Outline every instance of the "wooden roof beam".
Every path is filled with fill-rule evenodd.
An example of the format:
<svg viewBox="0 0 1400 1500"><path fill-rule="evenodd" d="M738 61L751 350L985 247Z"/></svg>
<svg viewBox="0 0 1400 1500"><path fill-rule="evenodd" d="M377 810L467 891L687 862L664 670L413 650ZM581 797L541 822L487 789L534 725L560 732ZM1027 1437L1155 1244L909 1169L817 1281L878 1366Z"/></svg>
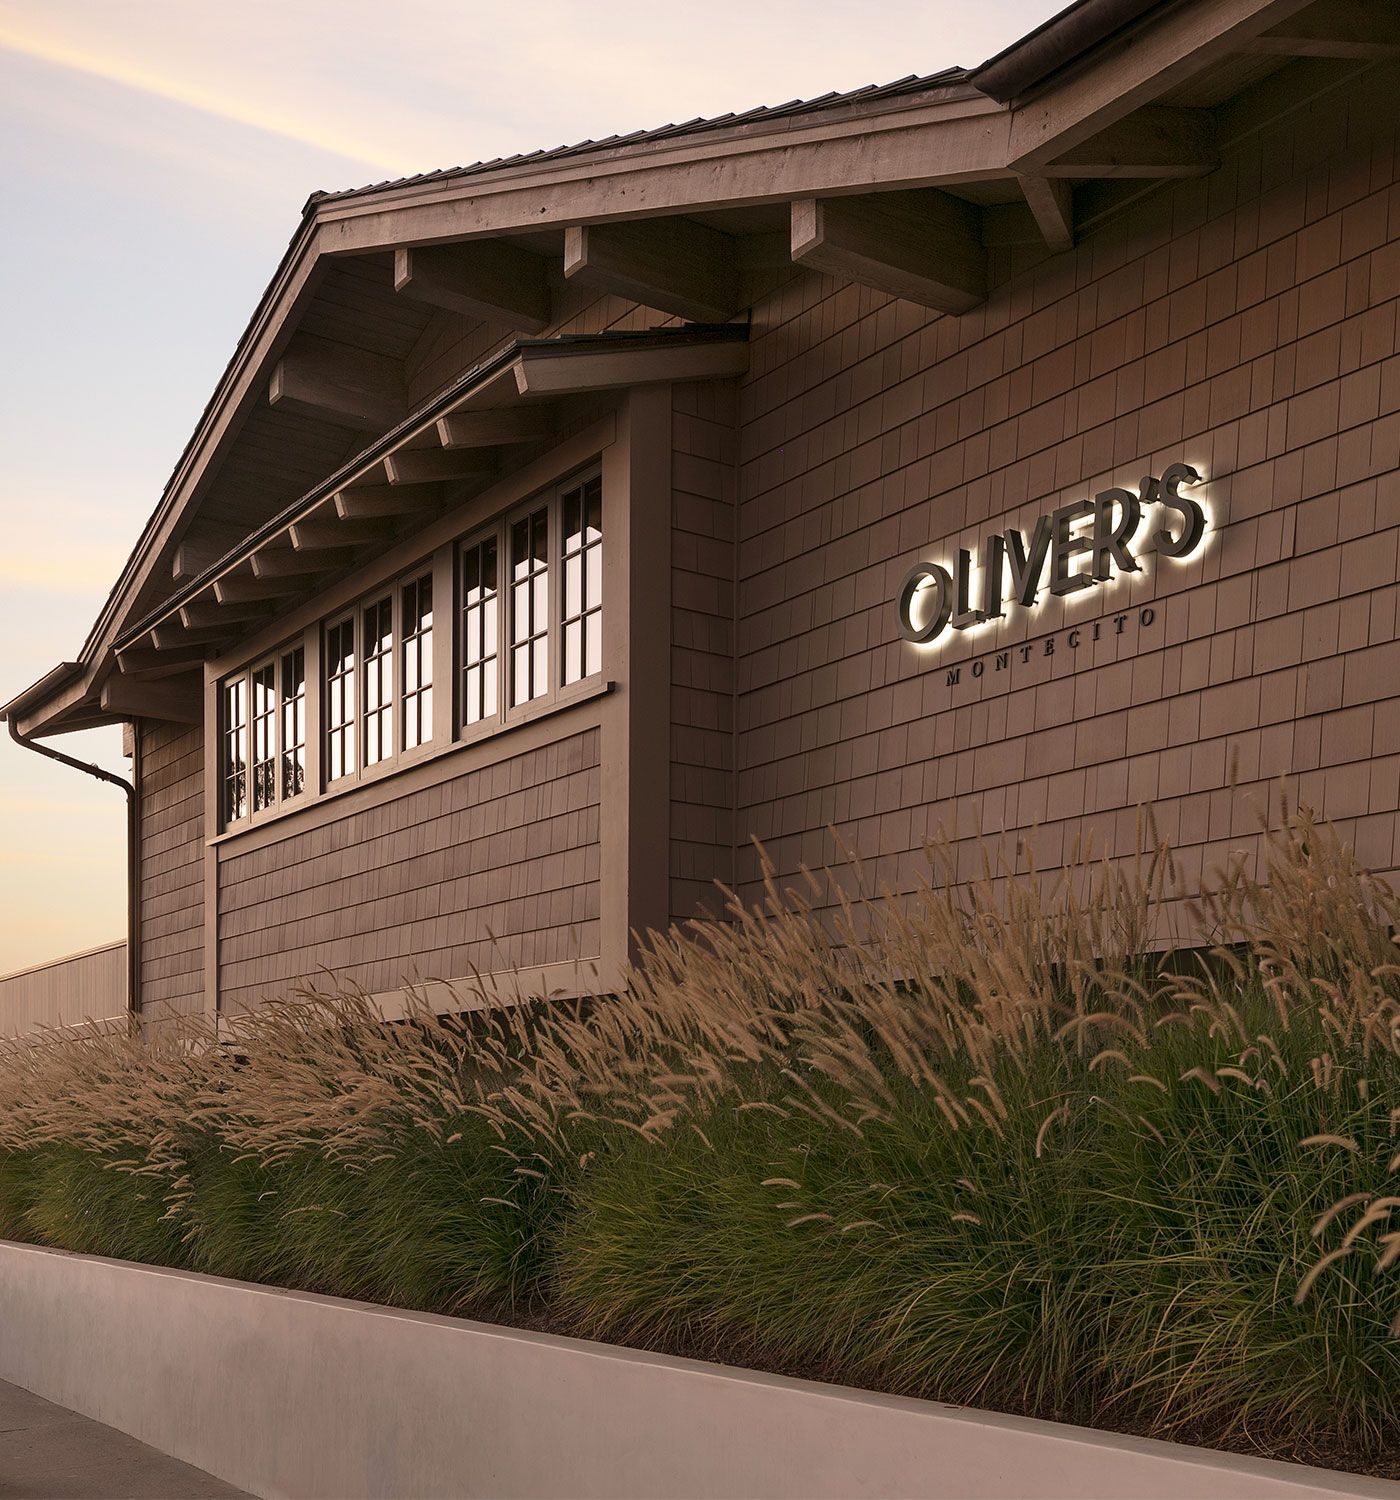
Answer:
<svg viewBox="0 0 1400 1500"><path fill-rule="evenodd" d="M441 504L441 486L436 484L394 486L386 484L357 486L339 491L332 497L336 514L344 520L370 520L384 518L392 519L436 510Z"/></svg>
<svg viewBox="0 0 1400 1500"><path fill-rule="evenodd" d="M246 529L233 524L204 521L198 523L176 546L172 560L172 578L175 583L188 582L199 576L241 542L247 534Z"/></svg>
<svg viewBox="0 0 1400 1500"><path fill-rule="evenodd" d="M1022 191L1040 234L1048 248L1055 253L1067 251L1074 246L1074 222L1071 184L1067 180L1035 176L1020 177Z"/></svg>
<svg viewBox="0 0 1400 1500"><path fill-rule="evenodd" d="M100 695L100 705L104 713L132 719L141 718L184 724L199 724L203 717L202 680L200 674L183 670L164 681L139 681L121 674L115 674L103 685Z"/></svg>
<svg viewBox="0 0 1400 1500"><path fill-rule="evenodd" d="M257 622L267 617L272 611L267 602L249 601L240 604L222 603L210 597L201 597L181 606L179 613L182 622L188 629L225 624L240 624Z"/></svg>
<svg viewBox="0 0 1400 1500"><path fill-rule="evenodd" d="M495 472L496 465L493 455L469 450L419 449L399 451L386 457L383 461L389 484L393 486L426 484L444 481L483 478Z"/></svg>
<svg viewBox="0 0 1400 1500"><path fill-rule="evenodd" d="M274 407L335 425L363 431L386 432L407 414L407 397L402 366L396 360L333 341L303 334L297 336L274 369L269 388L269 401Z"/></svg>
<svg viewBox="0 0 1400 1500"><path fill-rule="evenodd" d="M542 257L499 241L481 240L434 246L398 246L395 251L395 290L415 301L532 334L541 333L551 322L552 306L546 264Z"/></svg>
<svg viewBox="0 0 1400 1500"><path fill-rule="evenodd" d="M569 226L565 233L564 278L628 299L690 321L724 323L736 316L743 303L734 241L726 234L688 219L678 217L649 221Z"/></svg>
<svg viewBox="0 0 1400 1500"><path fill-rule="evenodd" d="M1218 165L1214 117L1208 110L1156 107L1146 107L1113 124L1039 168L1038 175L1048 178L1186 178L1206 175Z"/></svg>
<svg viewBox="0 0 1400 1500"><path fill-rule="evenodd" d="M191 646L180 649L159 650L153 647L133 645L117 651L117 662L120 673L128 676L157 678L179 675L202 665L208 653L203 647Z"/></svg>
<svg viewBox="0 0 1400 1500"><path fill-rule="evenodd" d="M396 528L392 518L332 519L321 516L291 524L289 531L292 547L296 553L331 551L348 546L354 547L387 541L394 536Z"/></svg>
<svg viewBox="0 0 1400 1500"><path fill-rule="evenodd" d="M1276 56L1366 60L1384 60L1400 57L1400 15L1393 5L1379 5L1361 0L1318 0L1310 9L1247 41L1243 50L1252 54Z"/></svg>
<svg viewBox="0 0 1400 1500"><path fill-rule="evenodd" d="M217 645L229 639L232 632L230 624L201 626L189 628L176 621L169 621L154 625L149 633L150 644L156 650L165 652L183 650L193 646Z"/></svg>
<svg viewBox="0 0 1400 1500"><path fill-rule="evenodd" d="M309 570L304 573L275 576L260 576L243 573L234 573L215 580L213 586L215 596L220 603L241 604L256 602L275 604L279 601L315 587L321 580L321 574L310 570L312 565L309 559L302 558L302 566Z"/></svg>
<svg viewBox="0 0 1400 1500"><path fill-rule="evenodd" d="M452 412L437 421L437 433L445 449L470 449L542 441L552 437L556 428L555 416L548 407L521 407L493 410Z"/></svg>
<svg viewBox="0 0 1400 1500"><path fill-rule="evenodd" d="M912 193L890 193L856 198L796 200L791 208L791 253L795 263L856 282L946 313L962 314L986 299L987 264L977 207L939 191Z"/></svg>
<svg viewBox="0 0 1400 1500"><path fill-rule="evenodd" d="M338 549L324 548L313 552L305 551L265 549L251 554L249 561L254 577L260 579L308 579L314 583L321 574L337 570L354 562L355 552L353 545Z"/></svg>

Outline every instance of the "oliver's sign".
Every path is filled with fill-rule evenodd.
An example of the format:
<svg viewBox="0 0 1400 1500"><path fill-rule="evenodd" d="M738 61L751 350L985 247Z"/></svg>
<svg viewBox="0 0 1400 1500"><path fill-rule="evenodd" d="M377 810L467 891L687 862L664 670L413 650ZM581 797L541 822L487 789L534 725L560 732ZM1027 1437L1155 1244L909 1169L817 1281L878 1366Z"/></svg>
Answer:
<svg viewBox="0 0 1400 1500"><path fill-rule="evenodd" d="M1037 601L1048 563L1050 595L1062 597L1107 581L1115 574L1141 571L1136 553L1148 548L1134 545L1148 506L1157 506L1156 524L1145 540L1159 556L1186 557L1201 545L1207 523L1202 506L1180 489L1200 483L1200 474L1187 463L1169 465L1160 478L1143 477L1138 493L1116 486L1038 517L1029 539L1017 528L987 534L981 543L976 598L972 597L973 562L969 549L959 548L950 566L920 561L904 576L897 602L900 634L916 643L931 643L948 626L961 631L1004 615L1007 600L1029 608Z"/></svg>

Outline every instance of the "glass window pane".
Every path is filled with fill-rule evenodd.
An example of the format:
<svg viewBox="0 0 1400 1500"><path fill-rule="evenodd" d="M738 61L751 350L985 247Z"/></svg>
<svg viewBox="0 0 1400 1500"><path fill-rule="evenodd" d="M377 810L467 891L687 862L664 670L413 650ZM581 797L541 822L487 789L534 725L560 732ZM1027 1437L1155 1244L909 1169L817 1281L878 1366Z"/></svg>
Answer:
<svg viewBox="0 0 1400 1500"><path fill-rule="evenodd" d="M512 591L513 642L517 644L528 640L530 635L530 584L526 582L514 585Z"/></svg>
<svg viewBox="0 0 1400 1500"><path fill-rule="evenodd" d="M563 518L563 549L565 553L577 549L581 542L581 521L582 515L581 492L574 491L564 497L562 504Z"/></svg>
<svg viewBox="0 0 1400 1500"><path fill-rule="evenodd" d="M513 651L514 671L513 697L516 703L528 702L530 695L530 649L529 644L515 647Z"/></svg>
<svg viewBox="0 0 1400 1500"><path fill-rule="evenodd" d="M572 620L564 626L564 681L569 683L579 680L583 674L582 656L583 642L583 629L581 620Z"/></svg>
<svg viewBox="0 0 1400 1500"><path fill-rule="evenodd" d="M600 540L602 535L601 510L602 506L601 480L598 476L589 481L585 489L585 504L587 535L585 540L592 541Z"/></svg>
<svg viewBox="0 0 1400 1500"><path fill-rule="evenodd" d="M586 625L587 629L586 659L584 671L584 676L590 676L602 670L602 617L600 611L596 611L587 617Z"/></svg>
<svg viewBox="0 0 1400 1500"><path fill-rule="evenodd" d="M563 596L562 606L563 617L567 620L581 613L585 606L581 594L583 574L583 560L581 555L576 554L566 558L564 563Z"/></svg>

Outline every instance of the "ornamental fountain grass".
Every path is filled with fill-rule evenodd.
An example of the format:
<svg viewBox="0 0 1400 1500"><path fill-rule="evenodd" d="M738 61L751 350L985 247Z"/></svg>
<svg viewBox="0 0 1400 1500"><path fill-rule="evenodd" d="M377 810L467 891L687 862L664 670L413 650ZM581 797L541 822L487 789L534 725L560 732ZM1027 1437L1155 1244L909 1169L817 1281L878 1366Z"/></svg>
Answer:
<svg viewBox="0 0 1400 1500"><path fill-rule="evenodd" d="M864 898L855 863L727 916L651 938L622 995L435 1014L420 997L403 1020L385 1020L364 995L304 993L209 1029L195 1021L134 1035L54 1034L0 1052L0 1235L72 1249L594 1337L931 1398L1388 1473L1400 1409L1396 1120L1400 1117L1400 979L1393 940L1398 902L1327 828L1298 813L1270 840L1263 879L1242 863L1222 873L1189 916L1211 952L1171 953L1173 859L1144 822L1143 856L1120 865L1081 860L1055 878L993 865L974 884L952 887L937 849L917 892Z"/></svg>

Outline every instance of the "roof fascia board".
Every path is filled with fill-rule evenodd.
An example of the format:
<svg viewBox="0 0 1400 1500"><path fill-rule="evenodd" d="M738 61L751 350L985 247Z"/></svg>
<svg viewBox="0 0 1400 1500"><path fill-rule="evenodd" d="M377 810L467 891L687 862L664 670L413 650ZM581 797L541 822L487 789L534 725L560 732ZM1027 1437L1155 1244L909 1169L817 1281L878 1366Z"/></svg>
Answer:
<svg viewBox="0 0 1400 1500"><path fill-rule="evenodd" d="M1121 44L1102 49L1011 114L1008 165L1020 173L1031 172L1221 59L1244 42L1306 6L1312 0L1197 0L1190 6L1173 8L1139 27Z"/></svg>
<svg viewBox="0 0 1400 1500"><path fill-rule="evenodd" d="M356 254L404 243L419 244L572 224L620 221L666 213L683 214L783 202L802 197L864 193L1008 177L1009 110L981 97L890 117L887 123L875 117L842 127L820 126L747 140L664 145L606 162L572 159L547 167L518 167L496 174L390 190L381 195L318 203L316 210L328 251ZM715 166L724 165L724 192L715 193Z"/></svg>
<svg viewBox="0 0 1400 1500"><path fill-rule="evenodd" d="M671 128L552 151L534 152L489 163L422 174L375 185L313 195L312 202L323 208L366 199L381 203L402 197L433 196L439 191L478 183L492 183L523 175L551 175L576 166L589 173L614 162L631 163L648 156L688 152L707 158L741 148L766 149L777 139L848 133L877 119L917 113L918 117L955 115L959 111L985 112L1000 105L960 80L919 92L843 105L817 104L805 111L773 114L716 128L699 121L695 129Z"/></svg>
<svg viewBox="0 0 1400 1500"><path fill-rule="evenodd" d="M81 662L60 662L40 679L22 691L0 707L0 722L23 715L29 705L42 699L82 671Z"/></svg>
<svg viewBox="0 0 1400 1500"><path fill-rule="evenodd" d="M38 692L43 680L20 695L17 701L24 705L16 709L13 703L7 708L7 715L24 738L64 732L88 726L86 721L76 725L63 722L70 710L85 702L97 688L106 674L99 664L80 667L77 675L66 681L58 688L42 696Z"/></svg>

